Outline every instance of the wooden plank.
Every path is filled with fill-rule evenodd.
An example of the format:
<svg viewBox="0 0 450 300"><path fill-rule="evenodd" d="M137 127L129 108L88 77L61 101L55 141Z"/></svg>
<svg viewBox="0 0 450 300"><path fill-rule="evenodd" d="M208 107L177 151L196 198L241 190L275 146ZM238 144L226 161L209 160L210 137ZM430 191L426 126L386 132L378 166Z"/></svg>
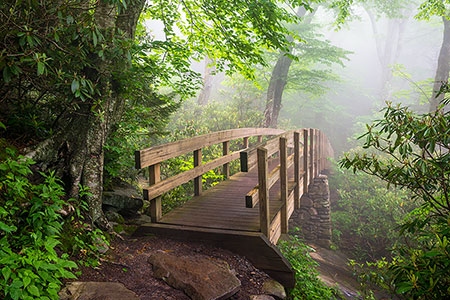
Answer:
<svg viewBox="0 0 450 300"><path fill-rule="evenodd" d="M227 142L223 142L223 156L227 156L229 153L229 141L225 141ZM225 163L223 166L223 176L226 178L230 177L229 176L229 163Z"/></svg>
<svg viewBox="0 0 450 300"><path fill-rule="evenodd" d="M202 190L202 175L200 175L194 178L194 195L198 196L199 195L201 194ZM194 168L200 166L202 163L202 153L201 149L200 149L193 151L193 154Z"/></svg>
<svg viewBox="0 0 450 300"><path fill-rule="evenodd" d="M150 199L150 215L152 222L157 222L161 220L162 214L161 197L155 197ZM161 181L160 173L160 165L158 162L157 164L149 166L149 186L153 186Z"/></svg>
<svg viewBox="0 0 450 300"><path fill-rule="evenodd" d="M253 168L257 163L257 151L258 147L263 147L267 149L268 153L268 158L279 151L279 137L286 137L288 140L288 145L293 145L293 137L292 135L293 131L289 131L280 134L264 143L253 146L248 148L241 152L240 161L241 159L241 172L247 172Z"/></svg>
<svg viewBox="0 0 450 300"><path fill-rule="evenodd" d="M249 208L255 207L259 200L259 196L258 192L259 188L259 185L256 185L252 190L246 194L245 199L246 207ZM268 175L269 179L269 189L271 189L276 182L280 179L280 166L276 166ZM287 169L290 169L294 163L294 159L295 155L291 154L288 159L287 162Z"/></svg>
<svg viewBox="0 0 450 300"><path fill-rule="evenodd" d="M310 157L309 162L309 183L311 184L313 181L315 173L314 169L315 155L314 151L315 147L314 134L314 129L312 128L309 129L310 144L309 153Z"/></svg>
<svg viewBox="0 0 450 300"><path fill-rule="evenodd" d="M308 192L309 176L309 168L308 164L309 160L309 131L305 128L303 131L303 170L304 174L303 187L303 192L306 193Z"/></svg>
<svg viewBox="0 0 450 300"><path fill-rule="evenodd" d="M262 148L258 148L257 156L258 158L258 172L259 194L259 198L260 210L259 208L260 216L260 228L262 233L270 239L270 233L269 204L269 199L268 176L268 154L267 149L260 147Z"/></svg>
<svg viewBox="0 0 450 300"><path fill-rule="evenodd" d="M282 137L279 141L280 165L280 174L279 172L280 180L280 190L282 206L281 211L281 233L288 233L288 211L287 213L288 205L288 178L287 155L287 138ZM277 237L276 241L279 239Z"/></svg>
<svg viewBox="0 0 450 300"><path fill-rule="evenodd" d="M239 158L239 150L238 152L234 152L226 156L221 157L203 164L199 166L184 172L171 177L152 186L143 186L144 195L144 199L151 199L171 190L176 187L189 181L203 174L224 164L224 163L232 161Z"/></svg>
<svg viewBox="0 0 450 300"><path fill-rule="evenodd" d="M243 147L244 149L248 148L249 144L249 137L244 137L243 140Z"/></svg>
<svg viewBox="0 0 450 300"><path fill-rule="evenodd" d="M282 231L282 220L281 211L278 211L271 223L270 228L270 233L269 238L270 242L276 245L276 244L278 240L281 235Z"/></svg>
<svg viewBox="0 0 450 300"><path fill-rule="evenodd" d="M287 212L288 220L289 220L291 216L294 211L295 207L295 188L297 185L298 184L294 183L294 189L290 191L288 198Z"/></svg>
<svg viewBox="0 0 450 300"><path fill-rule="evenodd" d="M135 164L137 169L140 169L187 153L192 152L198 149L221 143L227 141L251 136L264 135L276 135L284 132L283 130L268 128L241 128L239 129L227 130L194 137L171 143L169 143L141 150L135 151Z"/></svg>
<svg viewBox="0 0 450 300"><path fill-rule="evenodd" d="M296 184L296 186L294 190L294 196L295 208L299 208L300 206L300 172L301 172L300 167L300 135L298 131L294 132L294 180Z"/></svg>

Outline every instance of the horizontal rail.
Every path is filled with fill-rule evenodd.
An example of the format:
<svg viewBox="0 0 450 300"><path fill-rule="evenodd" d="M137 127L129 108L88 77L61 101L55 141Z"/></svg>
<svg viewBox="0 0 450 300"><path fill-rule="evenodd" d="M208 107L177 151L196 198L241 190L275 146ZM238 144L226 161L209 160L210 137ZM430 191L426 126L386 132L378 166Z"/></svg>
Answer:
<svg viewBox="0 0 450 300"><path fill-rule="evenodd" d="M139 169L162 162L171 158L177 157L202 148L232 140L253 136L270 135L277 135L285 132L283 130L268 128L242 128L240 129L226 130L185 139L175 142L164 144L141 150L135 151L135 163L136 169Z"/></svg>
<svg viewBox="0 0 450 300"><path fill-rule="evenodd" d="M284 132L276 136L265 142L257 144L241 152L240 158L241 168L241 172L247 172L257 164L257 149L260 147L264 147L268 152L269 157L278 152L279 150L279 138L284 137L288 138L288 148L294 148L293 141L293 134L294 130L290 131Z"/></svg>
<svg viewBox="0 0 450 300"><path fill-rule="evenodd" d="M246 207L249 208L253 208L258 202L259 192L258 194L259 187L257 184L245 197L246 203ZM268 178L268 188L270 189L280 178L280 167L279 165L276 167L269 173ZM287 169L291 168L294 163L294 154L293 154L289 156L287 164Z"/></svg>
<svg viewBox="0 0 450 300"><path fill-rule="evenodd" d="M238 151L205 163L198 166L194 168L184 172L171 177L165 180L159 182L153 185L144 187L143 189L144 193L144 199L149 200L158 197L164 193L169 191L180 185L185 183L207 172L232 161L238 159L240 155L240 151Z"/></svg>

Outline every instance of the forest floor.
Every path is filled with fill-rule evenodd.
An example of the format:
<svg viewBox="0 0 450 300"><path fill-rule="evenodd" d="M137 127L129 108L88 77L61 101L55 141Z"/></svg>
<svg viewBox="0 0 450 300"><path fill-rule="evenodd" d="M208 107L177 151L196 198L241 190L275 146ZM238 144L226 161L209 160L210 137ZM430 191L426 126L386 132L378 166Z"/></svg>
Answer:
<svg viewBox="0 0 450 300"><path fill-rule="evenodd" d="M176 300L191 299L182 292L173 288L163 281L159 279L154 278L151 265L147 261L149 256L156 251L163 251L179 255L199 255L222 260L228 263L230 267L234 270L237 277L241 282L241 290L230 299L237 300L249 299L249 295L254 295L263 294L262 289L263 282L269 277L265 273L257 269L248 261L243 257L226 250L210 246L202 243L186 242L182 242L166 238L154 236L145 236L140 238L128 237L124 237L124 240L114 240L111 245L106 257L102 259L101 265L97 268L81 267L82 273L76 281L86 281L119 282L125 285L129 289L133 291L143 300L155 299Z"/></svg>
<svg viewBox="0 0 450 300"><path fill-rule="evenodd" d="M125 236L123 240L116 239L111 243L110 250L102 260L101 265L95 268L87 267L81 267L82 273L76 281L96 281L119 282L123 284L129 289L135 292L142 300L157 299L178 300L191 299L181 291L173 288L163 281L154 277L151 265L147 261L150 255L158 250L179 255L199 255L225 261L234 271L237 277L241 282L241 290L230 299L236 300L249 299L250 295L263 294L262 287L264 282L269 276L256 268L245 258L229 251L202 243L194 242L180 242L166 237L152 236L135 237ZM316 251L311 253L311 257L319 263L318 270L320 274L320 279L330 286L336 286L349 299L358 299L357 294L358 283L356 282L346 264L347 258L341 253L311 245Z"/></svg>

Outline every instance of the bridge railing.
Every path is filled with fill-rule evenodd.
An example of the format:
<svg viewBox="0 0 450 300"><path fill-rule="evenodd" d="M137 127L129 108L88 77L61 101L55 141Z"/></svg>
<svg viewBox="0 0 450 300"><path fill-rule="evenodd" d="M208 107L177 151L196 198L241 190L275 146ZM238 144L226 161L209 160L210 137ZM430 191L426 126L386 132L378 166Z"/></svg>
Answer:
<svg viewBox="0 0 450 300"><path fill-rule="evenodd" d="M278 135L284 132L283 130L266 128L243 128L237 129L221 131L194 137L171 143L161 145L141 150L135 151L135 165L136 169L149 168L149 178L148 185L143 187L144 199L150 200L150 214L153 222L157 222L162 218L161 199L161 195L179 186L192 180L194 181L194 195L200 195L202 188L202 175L209 171L221 166L223 166L223 175L229 176L229 163L241 157L240 153L248 148L248 141L250 137L258 137L258 143L261 144L263 136L269 136ZM194 168L181 173L161 181L161 163L169 159L190 153L193 152L194 160ZM208 162L202 164L202 149L206 147L222 143L223 149L223 156ZM230 153L229 148L230 141L239 139L243 139L243 149L235 152Z"/></svg>
<svg viewBox="0 0 450 300"><path fill-rule="evenodd" d="M259 202L260 222L260 230L275 244L282 233L288 233L288 221L295 208L300 208L300 197L308 191L308 186L321 171L329 167L327 158L333 156L333 151L327 137L319 129L306 129L289 131L281 134L263 143L258 144L240 152L241 164L241 171L246 172L256 166L258 170L258 184L246 196L246 207L252 208ZM275 214L271 219L269 192L277 181L280 185L280 204ZM269 158L278 153L279 164L269 172ZM289 182L288 171L294 165L293 180Z"/></svg>

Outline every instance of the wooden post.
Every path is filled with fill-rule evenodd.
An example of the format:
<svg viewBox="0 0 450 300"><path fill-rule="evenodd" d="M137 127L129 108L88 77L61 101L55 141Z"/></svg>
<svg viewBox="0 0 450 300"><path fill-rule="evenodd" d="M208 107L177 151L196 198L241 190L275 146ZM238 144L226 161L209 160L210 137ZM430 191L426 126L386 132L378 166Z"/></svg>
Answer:
<svg viewBox="0 0 450 300"><path fill-rule="evenodd" d="M194 194L195 196L199 196L201 194L202 190L202 175L198 176L199 177L194 178ZM199 149L194 151L194 167L201 165L202 161L202 154L201 149Z"/></svg>
<svg viewBox="0 0 450 300"><path fill-rule="evenodd" d="M262 143L262 135L258 135L260 136L257 136L257 141L258 143Z"/></svg>
<svg viewBox="0 0 450 300"><path fill-rule="evenodd" d="M288 233L288 181L287 158L287 138L281 137L279 141L280 159L280 175L281 197L282 206L281 211L281 233Z"/></svg>
<svg viewBox="0 0 450 300"><path fill-rule="evenodd" d="M223 141L223 156L225 156L229 154L229 141L225 141L224 143ZM223 174L225 178L229 178L229 163L225 163L223 166Z"/></svg>
<svg viewBox="0 0 450 300"><path fill-rule="evenodd" d="M257 151L258 168L259 198L260 225L261 232L268 238L270 239L270 215L269 200L268 177L268 154L267 149L263 148L258 148Z"/></svg>
<svg viewBox="0 0 450 300"><path fill-rule="evenodd" d="M308 143L309 137L309 133L307 129L304 129L303 132L303 173L304 171L303 180L303 193L307 193L308 191L309 177L309 168L308 164L309 158L308 160L309 153L308 148L309 150Z"/></svg>
<svg viewBox="0 0 450 300"><path fill-rule="evenodd" d="M322 131L318 130L317 133L317 137L318 141L317 146L317 172L319 175L322 170Z"/></svg>
<svg viewBox="0 0 450 300"><path fill-rule="evenodd" d="M249 144L249 139L248 137L244 137L243 140L243 147L244 149L248 148Z"/></svg>
<svg viewBox="0 0 450 300"><path fill-rule="evenodd" d="M299 132L294 132L294 179L295 183L294 192L294 205L295 209L296 209L300 208L300 136Z"/></svg>
<svg viewBox="0 0 450 300"><path fill-rule="evenodd" d="M161 197L160 196L150 200L150 215L152 223L154 223L159 222L162 217ZM160 164L158 163L153 165L149 166L149 185L151 186L161 181L160 172Z"/></svg>
<svg viewBox="0 0 450 300"><path fill-rule="evenodd" d="M309 162L310 162L309 169L310 167L309 174L309 183L312 183L315 176L314 166L315 160L314 149L315 144L314 137L314 129L310 128L309 130L310 144L309 153L310 157Z"/></svg>
<svg viewBox="0 0 450 300"><path fill-rule="evenodd" d="M315 145L315 164L314 168L315 174L314 178L318 177L319 173L319 147L318 147L320 142L319 139L319 133L318 129L314 129Z"/></svg>

